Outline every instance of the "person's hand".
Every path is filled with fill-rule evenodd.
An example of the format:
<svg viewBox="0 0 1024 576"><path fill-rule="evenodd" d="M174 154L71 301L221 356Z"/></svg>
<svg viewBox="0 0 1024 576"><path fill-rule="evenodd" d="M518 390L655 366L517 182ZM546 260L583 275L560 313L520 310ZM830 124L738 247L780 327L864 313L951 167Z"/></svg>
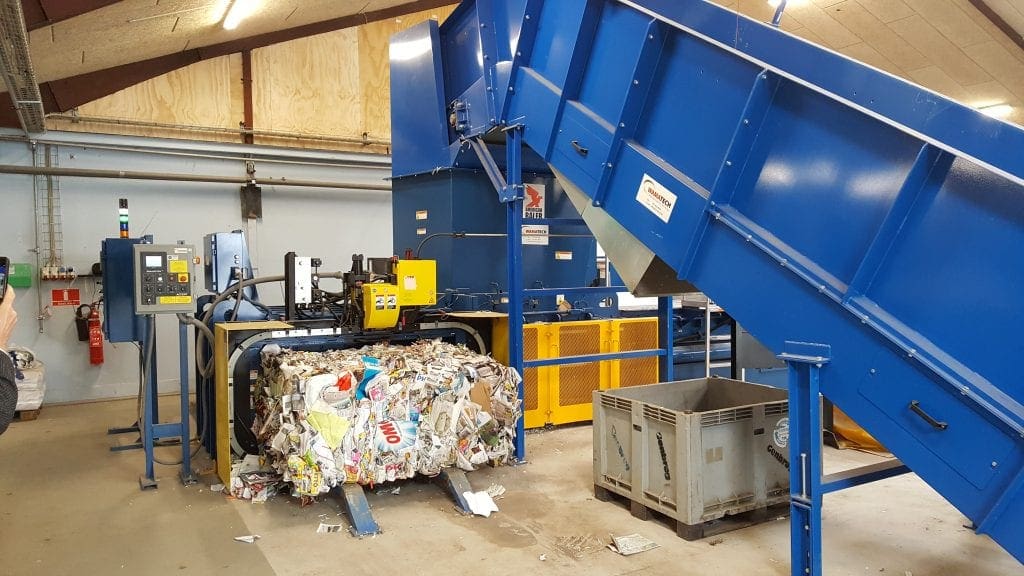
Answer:
<svg viewBox="0 0 1024 576"><path fill-rule="evenodd" d="M17 313L14 308L15 294L14 290L8 284L2 303L0 303L0 350L7 351L9 345L9 341L17 321Z"/></svg>

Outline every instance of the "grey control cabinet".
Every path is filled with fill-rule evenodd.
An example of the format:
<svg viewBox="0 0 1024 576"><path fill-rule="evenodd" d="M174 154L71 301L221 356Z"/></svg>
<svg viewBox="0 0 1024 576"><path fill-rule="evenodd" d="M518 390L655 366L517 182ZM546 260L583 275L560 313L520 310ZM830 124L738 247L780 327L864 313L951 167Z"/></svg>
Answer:
<svg viewBox="0 0 1024 576"><path fill-rule="evenodd" d="M195 311L194 275L195 247L190 245L166 244L137 244L133 246L135 310L136 314L186 313Z"/></svg>

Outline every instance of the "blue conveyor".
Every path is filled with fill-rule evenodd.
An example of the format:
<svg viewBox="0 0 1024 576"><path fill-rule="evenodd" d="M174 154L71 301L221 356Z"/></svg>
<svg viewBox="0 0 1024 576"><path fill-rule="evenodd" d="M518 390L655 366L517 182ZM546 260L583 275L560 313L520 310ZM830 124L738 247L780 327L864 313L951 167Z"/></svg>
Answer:
<svg viewBox="0 0 1024 576"><path fill-rule="evenodd" d="M395 173L405 176L455 166L472 155L467 142L508 126L521 126L523 143L550 166L628 284L641 290L667 271L696 285L774 351L799 360L820 353L820 389L988 535L1021 561L1024 554L1024 379L1019 377L1024 345L1019 329L1024 312L1024 132L910 83L709 3L696 0L467 0L441 27L432 21L397 36L391 47Z"/></svg>

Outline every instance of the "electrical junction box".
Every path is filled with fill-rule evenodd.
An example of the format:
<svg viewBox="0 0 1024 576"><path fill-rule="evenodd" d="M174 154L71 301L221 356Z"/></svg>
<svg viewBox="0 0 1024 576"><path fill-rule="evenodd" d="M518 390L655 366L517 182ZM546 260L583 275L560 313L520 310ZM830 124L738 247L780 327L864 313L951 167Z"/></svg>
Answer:
<svg viewBox="0 0 1024 576"><path fill-rule="evenodd" d="M135 314L189 313L195 311L194 287L194 265L195 249L192 245L160 244L135 244L133 248L134 264Z"/></svg>
<svg viewBox="0 0 1024 576"><path fill-rule="evenodd" d="M408 306L424 306L436 304L436 284L437 266L435 260L399 260L394 268L399 290L399 305L403 307Z"/></svg>
<svg viewBox="0 0 1024 576"><path fill-rule="evenodd" d="M364 329L383 329L392 328L397 324L399 316L399 307L398 303L399 289L397 285L378 283L363 284Z"/></svg>
<svg viewBox="0 0 1024 576"><path fill-rule="evenodd" d="M28 288L32 286L32 274L31 265L26 263L12 263L8 276L8 283L13 288Z"/></svg>

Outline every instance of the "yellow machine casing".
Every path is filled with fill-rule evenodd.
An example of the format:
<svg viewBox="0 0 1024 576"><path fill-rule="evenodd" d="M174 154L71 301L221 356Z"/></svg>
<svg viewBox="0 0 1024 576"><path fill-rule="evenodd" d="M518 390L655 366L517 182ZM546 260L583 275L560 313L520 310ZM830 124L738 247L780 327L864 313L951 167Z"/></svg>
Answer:
<svg viewBox="0 0 1024 576"><path fill-rule="evenodd" d="M363 284L364 329L381 329L392 328L398 323L399 315L399 306L398 302L399 294L398 286L391 284L375 283Z"/></svg>
<svg viewBox="0 0 1024 576"><path fill-rule="evenodd" d="M436 304L436 260L399 260L396 265L395 270L399 291L399 306L426 306Z"/></svg>

